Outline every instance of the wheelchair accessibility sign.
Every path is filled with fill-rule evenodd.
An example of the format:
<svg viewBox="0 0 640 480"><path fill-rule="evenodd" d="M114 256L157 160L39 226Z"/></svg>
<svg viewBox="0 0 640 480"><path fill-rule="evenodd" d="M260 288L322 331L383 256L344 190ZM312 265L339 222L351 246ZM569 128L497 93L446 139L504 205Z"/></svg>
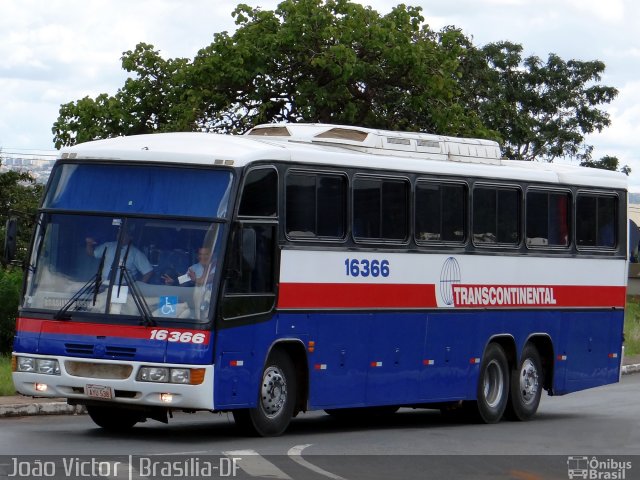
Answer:
<svg viewBox="0 0 640 480"><path fill-rule="evenodd" d="M161 316L171 317L175 317L177 312L178 298L177 296L161 296L160 298L158 311L159 310Z"/></svg>

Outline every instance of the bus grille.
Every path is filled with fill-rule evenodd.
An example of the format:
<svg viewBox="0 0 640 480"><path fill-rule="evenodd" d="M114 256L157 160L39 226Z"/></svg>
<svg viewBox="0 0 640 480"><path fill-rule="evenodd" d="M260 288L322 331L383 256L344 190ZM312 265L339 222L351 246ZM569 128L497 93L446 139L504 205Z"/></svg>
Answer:
<svg viewBox="0 0 640 480"><path fill-rule="evenodd" d="M111 346L106 346L105 355L112 358L134 358L136 353L136 348L129 347Z"/></svg>
<svg viewBox="0 0 640 480"><path fill-rule="evenodd" d="M65 343L65 347L67 355L93 355L94 351L94 345L90 344L83 344Z"/></svg>
<svg viewBox="0 0 640 480"><path fill-rule="evenodd" d="M106 379L125 379L129 378L133 370L132 365L120 364L110 364L89 362L71 361L65 361L65 369L69 375L79 377Z"/></svg>

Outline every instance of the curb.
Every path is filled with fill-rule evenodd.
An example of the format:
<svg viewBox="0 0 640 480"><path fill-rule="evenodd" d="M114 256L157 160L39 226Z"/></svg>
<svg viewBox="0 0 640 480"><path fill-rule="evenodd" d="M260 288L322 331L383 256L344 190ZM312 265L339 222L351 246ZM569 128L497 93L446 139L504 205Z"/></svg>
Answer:
<svg viewBox="0 0 640 480"><path fill-rule="evenodd" d="M33 416L34 415L74 415L87 413L84 406L75 406L69 405L65 402L58 401L58 402L12 404L4 405L0 406L0 418L5 417Z"/></svg>
<svg viewBox="0 0 640 480"><path fill-rule="evenodd" d="M621 371L622 374L629 374L633 373L640 372L640 364L630 364L632 365L628 365L622 366Z"/></svg>
<svg viewBox="0 0 640 480"><path fill-rule="evenodd" d="M33 416L38 415L75 415L86 414L86 408L81 405L69 405L63 401L54 401L52 402L27 403L0 405L0 418L7 417ZM621 369L621 374L624 375L640 372L640 364L625 365Z"/></svg>

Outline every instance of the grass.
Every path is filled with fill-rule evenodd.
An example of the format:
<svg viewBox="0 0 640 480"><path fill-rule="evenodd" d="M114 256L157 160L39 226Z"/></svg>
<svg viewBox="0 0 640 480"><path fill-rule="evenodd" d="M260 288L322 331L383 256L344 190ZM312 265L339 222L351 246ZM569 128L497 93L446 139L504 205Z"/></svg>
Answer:
<svg viewBox="0 0 640 480"><path fill-rule="evenodd" d="M625 324L624 328L625 338L625 355L636 355L640 354L640 296L629 296L627 300L627 307L625 315ZM15 395L15 390L12 381L11 374L10 355L0 355L0 396Z"/></svg>
<svg viewBox="0 0 640 480"><path fill-rule="evenodd" d="M627 306L625 314L625 324L624 328L625 340L625 355L636 355L640 354L640 296L629 296L627 299Z"/></svg>
<svg viewBox="0 0 640 480"><path fill-rule="evenodd" d="M10 355L0 355L0 396L14 395L15 391L12 380L11 375L11 370Z"/></svg>

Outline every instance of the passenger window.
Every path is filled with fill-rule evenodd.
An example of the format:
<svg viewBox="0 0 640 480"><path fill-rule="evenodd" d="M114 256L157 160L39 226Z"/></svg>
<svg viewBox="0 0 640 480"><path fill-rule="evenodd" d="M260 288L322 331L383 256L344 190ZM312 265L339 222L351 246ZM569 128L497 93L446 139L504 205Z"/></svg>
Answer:
<svg viewBox="0 0 640 480"><path fill-rule="evenodd" d="M578 247L591 247L614 248L617 244L617 232L615 227L617 223L617 197L592 194L579 194L577 198L576 207L576 240Z"/></svg>
<svg viewBox="0 0 640 480"><path fill-rule="evenodd" d="M404 241L408 238L409 194L409 184L406 180L367 178L355 178L353 186L353 234L356 239L365 240L389 240Z"/></svg>
<svg viewBox="0 0 640 480"><path fill-rule="evenodd" d="M519 213L520 209L520 190L513 188L502 188L480 187L474 189L473 206L473 241L477 244L503 244L516 245L520 243Z"/></svg>
<svg viewBox="0 0 640 480"><path fill-rule="evenodd" d="M445 184L430 182L418 182L416 186L415 200L416 216L415 221L416 241L421 242L464 242L466 238L465 223L466 197L466 186L461 184Z"/></svg>
<svg viewBox="0 0 640 480"><path fill-rule="evenodd" d="M571 195L567 192L529 191L527 195L526 210L526 242L528 247L544 247L548 246L557 247L565 247L569 245Z"/></svg>
<svg viewBox="0 0 640 480"><path fill-rule="evenodd" d="M296 173L288 174L286 181L286 233L293 238L315 238L319 237L334 238L344 238L345 232L347 185L347 180L345 176L334 174Z"/></svg>

